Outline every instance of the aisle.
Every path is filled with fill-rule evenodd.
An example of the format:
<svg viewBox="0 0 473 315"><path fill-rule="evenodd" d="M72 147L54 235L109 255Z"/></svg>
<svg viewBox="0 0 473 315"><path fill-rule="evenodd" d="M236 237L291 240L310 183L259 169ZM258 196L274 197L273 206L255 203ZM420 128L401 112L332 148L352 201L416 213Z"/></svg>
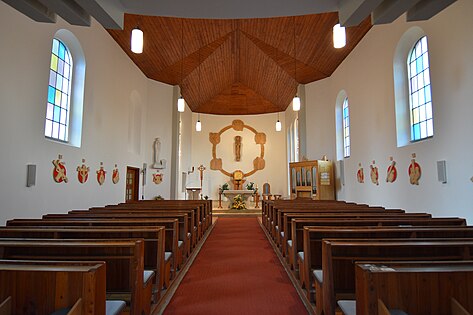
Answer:
<svg viewBox="0 0 473 315"><path fill-rule="evenodd" d="M164 314L256 314L260 315L269 314L307 314L306 310L261 228L256 217L248 218L219 218L215 227L173 297Z"/></svg>

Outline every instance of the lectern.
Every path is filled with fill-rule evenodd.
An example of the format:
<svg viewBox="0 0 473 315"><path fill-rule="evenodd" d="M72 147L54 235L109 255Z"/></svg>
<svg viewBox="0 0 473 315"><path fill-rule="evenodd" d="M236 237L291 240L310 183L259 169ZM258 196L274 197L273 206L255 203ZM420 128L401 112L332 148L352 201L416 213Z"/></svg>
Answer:
<svg viewBox="0 0 473 315"><path fill-rule="evenodd" d="M199 195L201 191L201 188L199 187L186 187L187 195L187 200L199 200Z"/></svg>

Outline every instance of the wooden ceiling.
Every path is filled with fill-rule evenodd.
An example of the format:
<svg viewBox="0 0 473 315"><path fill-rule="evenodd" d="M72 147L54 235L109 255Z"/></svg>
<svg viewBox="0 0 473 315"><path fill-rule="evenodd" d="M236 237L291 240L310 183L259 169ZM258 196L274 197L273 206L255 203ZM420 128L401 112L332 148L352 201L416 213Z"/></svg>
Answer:
<svg viewBox="0 0 473 315"><path fill-rule="evenodd" d="M305 84L329 77L369 30L372 26L369 17L357 26L347 28L347 46L341 49L333 49L332 36L332 27L339 22L337 12L302 16L258 19L188 19L125 14L124 30L107 30L110 34L148 78L172 85L179 85L185 100L193 112L228 115L258 114L284 111L291 102L298 84ZM133 54L130 49L131 30L137 26L144 31L144 49L142 54Z"/></svg>

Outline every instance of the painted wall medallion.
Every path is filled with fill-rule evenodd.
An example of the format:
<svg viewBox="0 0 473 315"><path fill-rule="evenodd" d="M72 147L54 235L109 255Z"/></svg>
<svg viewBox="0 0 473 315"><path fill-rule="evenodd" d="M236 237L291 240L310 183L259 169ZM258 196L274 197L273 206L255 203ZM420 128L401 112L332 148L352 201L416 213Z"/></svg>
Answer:
<svg viewBox="0 0 473 315"><path fill-rule="evenodd" d="M163 174L159 173L155 173L154 175L153 173L153 182L158 185L159 184L162 182L163 178Z"/></svg>
<svg viewBox="0 0 473 315"><path fill-rule="evenodd" d="M357 172L357 179L358 183L364 183L364 171L361 163L359 163L359 168Z"/></svg>
<svg viewBox="0 0 473 315"><path fill-rule="evenodd" d="M375 161L373 160L371 165L370 166L371 169L370 174L371 182L376 185L379 185L379 177L378 168L375 164Z"/></svg>
<svg viewBox="0 0 473 315"><path fill-rule="evenodd" d="M391 164L389 166L387 170L387 173L386 182L391 183L395 182L397 178L397 172L396 163L393 159L393 157L390 157Z"/></svg>
<svg viewBox="0 0 473 315"><path fill-rule="evenodd" d="M62 155L58 155L58 159L52 161L53 165L54 165L53 172L53 178L56 183L63 183L61 182L68 183L67 172L65 165L66 164L62 161Z"/></svg>
<svg viewBox="0 0 473 315"><path fill-rule="evenodd" d="M78 166L76 170L77 170L78 181L82 184L88 181L88 175L89 174L90 168L85 165L85 159L82 159L82 165Z"/></svg>
<svg viewBox="0 0 473 315"><path fill-rule="evenodd" d="M105 181L106 171L105 171L103 166L103 162L101 162L100 165L100 169L96 171L97 177L97 182L98 180L99 185L103 185L103 184Z"/></svg>
<svg viewBox="0 0 473 315"><path fill-rule="evenodd" d="M416 162L415 157L416 159L416 154L414 153L413 152L411 162L408 169L409 179L411 184L414 185L419 185L419 181L421 177L421 169L420 165Z"/></svg>
<svg viewBox="0 0 473 315"><path fill-rule="evenodd" d="M120 179L119 175L119 171L116 163L115 166L115 167L112 172L112 180L113 184L117 184L118 183Z"/></svg>

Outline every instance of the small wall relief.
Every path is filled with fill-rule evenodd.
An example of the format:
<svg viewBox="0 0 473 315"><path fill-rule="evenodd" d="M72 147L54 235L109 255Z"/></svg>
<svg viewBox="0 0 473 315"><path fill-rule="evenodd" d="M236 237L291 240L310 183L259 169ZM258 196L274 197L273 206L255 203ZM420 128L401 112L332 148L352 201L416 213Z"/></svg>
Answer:
<svg viewBox="0 0 473 315"><path fill-rule="evenodd" d="M105 171L103 166L103 162L101 162L100 165L100 169L96 171L97 177L97 182L100 184L98 185L103 185L105 181L106 171Z"/></svg>
<svg viewBox="0 0 473 315"><path fill-rule="evenodd" d="M113 184L117 184L118 183L120 179L119 175L119 171L116 163L115 166L115 167L112 172L112 182Z"/></svg>
<svg viewBox="0 0 473 315"><path fill-rule="evenodd" d="M357 179L358 183L364 183L364 171L361 163L359 163L359 168L357 172Z"/></svg>
<svg viewBox="0 0 473 315"><path fill-rule="evenodd" d="M371 182L376 185L379 185L379 177L378 168L375 164L375 160L373 160L371 165L370 166L370 170L371 168L370 174Z"/></svg>
<svg viewBox="0 0 473 315"><path fill-rule="evenodd" d="M154 175L153 173L153 182L157 185L161 183L163 179L163 174L159 173L155 173Z"/></svg>
<svg viewBox="0 0 473 315"><path fill-rule="evenodd" d="M411 162L408 169L409 179L411 184L414 185L419 185L419 181L421 177L421 169L420 165L416 162L415 157L416 159L416 154L414 153L413 152Z"/></svg>
<svg viewBox="0 0 473 315"><path fill-rule="evenodd" d="M89 175L90 168L85 165L85 159L82 159L82 165L78 166L76 170L77 170L77 174L79 183L83 184L83 183L87 182L88 178L88 173Z"/></svg>
<svg viewBox="0 0 473 315"><path fill-rule="evenodd" d="M53 172L53 178L56 183L63 183L61 182L68 183L67 172L65 165L66 164L62 161L62 155L58 155L58 159L52 161L53 165L54 165Z"/></svg>
<svg viewBox="0 0 473 315"><path fill-rule="evenodd" d="M393 157L390 157L391 164L389 166L387 170L386 182L391 183L395 182L397 178L397 172L396 163L393 159Z"/></svg>

